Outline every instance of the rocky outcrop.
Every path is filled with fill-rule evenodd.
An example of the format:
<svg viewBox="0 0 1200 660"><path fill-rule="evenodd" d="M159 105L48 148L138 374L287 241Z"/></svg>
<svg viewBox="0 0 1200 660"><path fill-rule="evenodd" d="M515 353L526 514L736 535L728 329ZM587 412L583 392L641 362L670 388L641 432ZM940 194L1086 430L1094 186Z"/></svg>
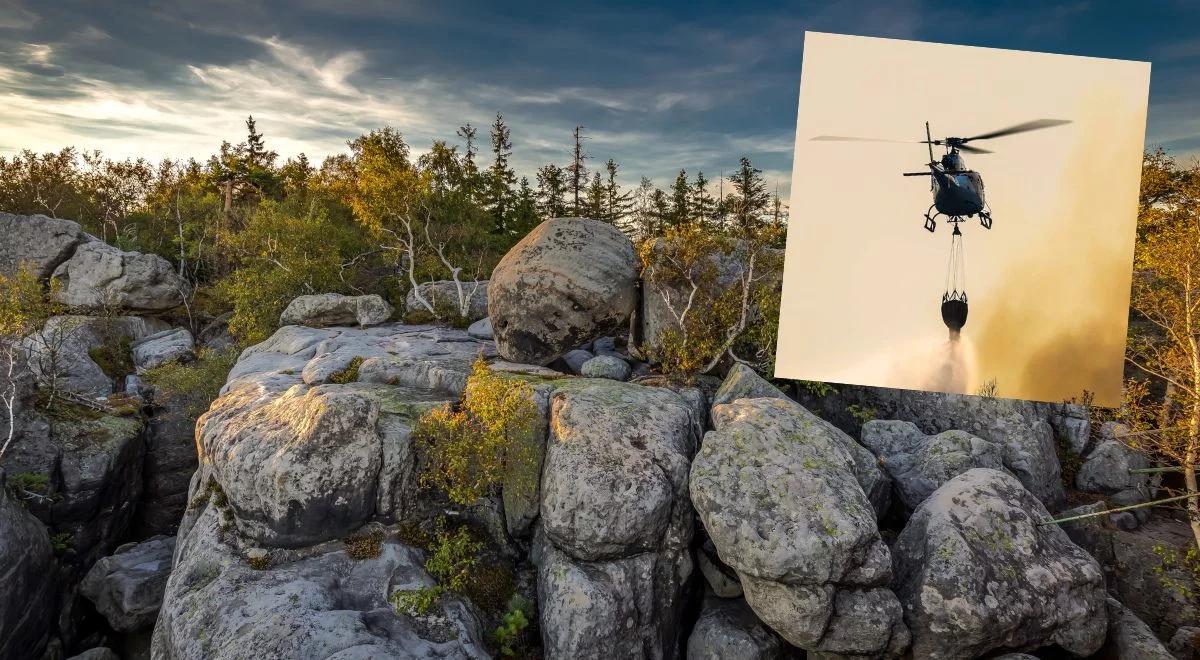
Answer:
<svg viewBox="0 0 1200 660"><path fill-rule="evenodd" d="M772 631L761 622L742 599L732 599L706 598L697 621L688 640L686 652L686 660L782 660L788 656L788 646Z"/></svg>
<svg viewBox="0 0 1200 660"><path fill-rule="evenodd" d="M363 326L377 325L385 322L393 315L393 308L380 296L375 294L356 296L348 296L336 293L322 293L324 294L304 295L294 298L280 315L280 325L303 325L311 327L350 326L356 325Z"/></svg>
<svg viewBox="0 0 1200 660"><path fill-rule="evenodd" d="M1107 623L1104 577L1098 562L1070 541L1066 533L1054 525L1038 525L1051 517L1042 504L1009 473L977 467L944 484L919 506L893 546L896 592L904 605L905 618L913 635L912 655L930 659L975 657L1002 650L1024 651L1054 644L1075 655L1084 656L1096 652L1104 642Z"/></svg>
<svg viewBox="0 0 1200 660"><path fill-rule="evenodd" d="M61 284L58 300L69 307L86 309L101 307L112 307L140 311L158 311L170 309L182 303L187 286L168 261L156 255L125 251L96 240L80 244L71 257L56 268L51 276Z"/></svg>
<svg viewBox="0 0 1200 660"><path fill-rule="evenodd" d="M538 545L538 591L546 658L675 657L686 586L693 568L689 545L695 518L688 501L688 468L701 429L702 412L695 392L680 394L667 389L596 379L565 379L557 383L550 400L549 434L542 476L540 511L543 536Z"/></svg>
<svg viewBox="0 0 1200 660"><path fill-rule="evenodd" d="M500 354L510 361L545 365L566 352L596 337L623 329L637 303L637 260L631 241L612 225L595 220L579 218L557 218L543 222L513 247L497 265L490 280L488 308Z"/></svg>
<svg viewBox="0 0 1200 660"><path fill-rule="evenodd" d="M38 657L48 640L53 628L57 596L52 551L45 527L10 496L5 471L0 468L0 595L0 658Z"/></svg>
<svg viewBox="0 0 1200 660"><path fill-rule="evenodd" d="M418 300L417 291L433 309L433 316L443 320L474 323L488 317L488 280L455 282L452 279L419 283L415 290L409 290L405 300L406 313L421 316L430 316L430 311Z"/></svg>
<svg viewBox="0 0 1200 660"><path fill-rule="evenodd" d="M1076 486L1080 491L1112 496L1124 504L1148 501L1150 497L1149 474L1130 472L1150 467L1151 463L1146 455L1131 448L1115 438L1114 434L1128 432L1124 426L1107 424L1101 433L1101 440L1086 456L1076 475Z"/></svg>
<svg viewBox="0 0 1200 660"><path fill-rule="evenodd" d="M51 218L44 215L23 216L0 212L0 236L5 237L0 243L0 275L10 276L16 273L22 264L27 264L40 279L47 279L55 269L70 257L81 243L94 239L83 232L79 225L73 221Z"/></svg>
<svg viewBox="0 0 1200 660"><path fill-rule="evenodd" d="M116 353L127 351L130 343L168 329L168 325L159 320L132 316L100 317L75 315L66 315L49 318L41 330L22 340L22 346L28 351L30 367L41 383L53 382L55 386L90 398L106 397L114 392L114 380L124 377L125 373L106 373L105 367L112 371L121 357ZM99 365L97 358L110 360L114 364Z"/></svg>
<svg viewBox="0 0 1200 660"><path fill-rule="evenodd" d="M118 547L114 554L97 561L88 572L81 585L81 593L93 603L98 611L114 630L128 633L152 628L157 617L171 569L175 538L158 536L139 543L131 543Z"/></svg>
<svg viewBox="0 0 1200 660"><path fill-rule="evenodd" d="M187 362L195 357L195 344L191 334L186 328L174 328L152 334L133 342L130 346L133 362L138 373L161 366L170 362Z"/></svg>
<svg viewBox="0 0 1200 660"><path fill-rule="evenodd" d="M210 658L216 660L240 658L427 658L480 659L489 657L484 649L484 634L475 612L456 597L445 595L432 616L417 618L396 612L387 600L393 593L434 584L422 567L423 554L388 537L381 541L379 556L353 560L340 542L322 544L294 553L276 550L255 553L241 549L233 537L222 530L228 518L217 498L208 498L181 528L175 561L153 637L153 658ZM250 554L258 558L254 567L246 559Z"/></svg>
<svg viewBox="0 0 1200 660"><path fill-rule="evenodd" d="M378 513L401 511L408 493L397 492L395 485L408 482L414 463L410 434L416 413L458 397L475 356L491 347L458 330L420 326L380 326L361 330L350 328L316 329L293 325L282 328L265 342L246 350L231 372L224 393L198 421L197 446L204 471L223 488L239 532L268 546L299 547L345 535Z"/></svg>
<svg viewBox="0 0 1200 660"><path fill-rule="evenodd" d="M851 405L877 419L910 421L928 436L951 430L964 431L1002 447L1004 467L1051 510L1057 510L1066 502L1051 419L1057 414L1052 404L956 394L868 387L838 386L836 394L818 399L801 391L801 401L852 434L857 434L863 422L849 413Z"/></svg>
<svg viewBox="0 0 1200 660"><path fill-rule="evenodd" d="M855 476L856 462L836 432L794 402L776 398L742 398L712 408L714 430L707 433L691 470L691 499L722 560L738 572L747 602L761 620L792 644L813 652L858 656L898 656L910 641L898 600L888 587L892 571L890 555L876 528L876 512Z"/></svg>
<svg viewBox="0 0 1200 660"><path fill-rule="evenodd" d="M951 430L927 437L913 423L893 420L873 420L864 424L861 433L862 443L878 456L880 464L892 479L900 501L908 511L912 511L938 488L956 476L974 467L1002 469L1002 450L1000 446L962 431Z"/></svg>
<svg viewBox="0 0 1200 660"><path fill-rule="evenodd" d="M1155 636L1148 626L1115 599L1110 597L1106 600L1109 623L1107 640L1099 655L1103 658L1111 658L1115 660L1175 660L1174 656Z"/></svg>

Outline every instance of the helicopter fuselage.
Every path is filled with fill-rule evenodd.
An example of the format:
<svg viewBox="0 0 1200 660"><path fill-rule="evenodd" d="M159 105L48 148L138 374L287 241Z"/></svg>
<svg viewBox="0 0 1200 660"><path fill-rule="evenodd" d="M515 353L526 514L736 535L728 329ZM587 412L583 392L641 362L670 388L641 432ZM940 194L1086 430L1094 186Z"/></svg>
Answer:
<svg viewBox="0 0 1200 660"><path fill-rule="evenodd" d="M932 186L935 207L941 213L948 216L971 217L981 212L985 207L984 187L982 179L978 172L969 170L948 170L939 164L930 166L932 177Z"/></svg>

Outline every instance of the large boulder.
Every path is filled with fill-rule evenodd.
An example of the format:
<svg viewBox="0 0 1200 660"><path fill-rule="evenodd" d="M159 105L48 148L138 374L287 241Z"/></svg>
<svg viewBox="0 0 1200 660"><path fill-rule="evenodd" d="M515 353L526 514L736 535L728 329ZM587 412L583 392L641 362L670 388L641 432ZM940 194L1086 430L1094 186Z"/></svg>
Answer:
<svg viewBox="0 0 1200 660"><path fill-rule="evenodd" d="M66 315L49 318L41 329L21 341L29 356L29 367L43 384L53 382L54 386L90 398L106 397L114 392L114 381L127 374L118 372L121 361L132 363L132 358L127 353L132 343L169 328L168 324L156 319L132 316L99 317L76 315Z"/></svg>
<svg viewBox="0 0 1200 660"><path fill-rule="evenodd" d="M794 414L804 419L804 424L819 427L821 432L837 442L851 457L853 464L853 474L880 518L886 514L890 506L892 485L887 473L880 468L879 461L873 453L835 426L796 403L780 390L757 374L751 367L739 363L732 367L713 396L712 411L720 404L730 403L739 399L772 398L787 402L794 407Z"/></svg>
<svg viewBox="0 0 1200 660"><path fill-rule="evenodd" d="M1130 500L1122 503L1131 503L1149 500L1150 495L1149 475L1144 473L1133 473L1132 470L1150 468L1150 460L1144 453L1136 451L1118 440L1112 438L1103 440L1089 453L1076 474L1076 487L1083 492L1125 497Z"/></svg>
<svg viewBox="0 0 1200 660"><path fill-rule="evenodd" d="M89 241L78 246L71 257L56 268L52 276L61 283L58 300L67 306L79 308L115 307L139 311L160 311L176 307L183 302L187 285L179 276L168 261L157 255L123 251L100 241Z"/></svg>
<svg viewBox="0 0 1200 660"><path fill-rule="evenodd" d="M381 540L378 556L351 558L342 542L325 543L295 553L261 548L242 550L223 528L225 515L217 498L208 498L181 528L174 563L153 637L152 657L233 660L239 658L326 658L344 660L374 658L443 658L459 660L486 658L484 632L475 610L448 593L428 616L416 617L397 612L387 600L393 593L435 584L423 568L423 554L389 536Z"/></svg>
<svg viewBox="0 0 1200 660"><path fill-rule="evenodd" d="M152 334L131 343L130 347L134 365L138 373L161 366L170 362L184 362L189 361L195 357L195 343L191 334L186 328L174 328Z"/></svg>
<svg viewBox="0 0 1200 660"><path fill-rule="evenodd" d="M386 322L394 312L392 306L376 294L356 296L348 296L336 293L322 293L324 294L304 295L294 298L280 315L280 325L303 325L311 327L346 326L370 326Z"/></svg>
<svg viewBox="0 0 1200 660"><path fill-rule="evenodd" d="M0 570L0 647L0 658L38 658L48 639L54 619L57 581L54 574L54 561L46 528L9 495L4 469L0 469Z"/></svg>
<svg viewBox="0 0 1200 660"><path fill-rule="evenodd" d="M781 660L788 656L787 644L757 618L743 599L731 599L705 598L700 615L688 639L686 654L687 660Z"/></svg>
<svg viewBox="0 0 1200 660"><path fill-rule="evenodd" d="M298 547L342 536L374 517L397 518L411 493L414 464L411 431L420 412L458 398L477 355L493 355L490 343L473 339L461 330L423 326L386 325L369 328L311 328L293 325L283 327L264 343L246 349L230 372L223 394L197 422L197 446L203 474L223 489L239 532L264 544L281 547Z"/></svg>
<svg viewBox="0 0 1200 660"><path fill-rule="evenodd" d="M896 596L888 588L892 571L890 554L876 527L876 512L855 475L856 461L834 430L795 403L777 398L742 398L712 408L714 430L707 433L691 470L691 499L721 559L739 574L747 602L761 620L793 644L811 652L872 656L898 656L908 645L909 637Z"/></svg>
<svg viewBox="0 0 1200 660"><path fill-rule="evenodd" d="M872 420L863 425L861 435L863 444L878 456L880 464L892 479L901 502L908 511L913 510L940 486L961 473L976 467L1003 469L1002 448L996 444L962 431L953 430L926 437L913 423L894 420Z"/></svg>
<svg viewBox="0 0 1200 660"><path fill-rule="evenodd" d="M488 317L488 280L455 282L451 279L420 283L406 295L405 304L406 312L419 317L430 316L430 311L418 300L418 293L433 309L432 316L445 320L456 320L460 322L472 323Z"/></svg>
<svg viewBox="0 0 1200 660"><path fill-rule="evenodd" d="M693 566L689 549L695 516L688 502L688 469L704 418L697 393L597 379L563 379L554 383L550 399L547 443L540 494L541 537L537 549L539 604L546 658L611 657L673 658L677 645L685 593Z"/></svg>
<svg viewBox="0 0 1200 660"><path fill-rule="evenodd" d="M688 471L697 440L694 414L685 401L672 390L599 380L566 385L551 398L551 436L548 442L542 482L541 511L543 529L550 541L573 557L585 560L597 560L659 550L663 545L684 546L680 535L691 535L691 512L688 503Z"/></svg>
<svg viewBox="0 0 1200 660"><path fill-rule="evenodd" d="M588 360L581 365L579 372L583 376L591 378L602 378L620 381L628 380L631 372L629 364L621 358L611 355L598 355Z"/></svg>
<svg viewBox="0 0 1200 660"><path fill-rule="evenodd" d="M73 221L51 218L44 215L23 216L0 212L0 235L5 238L0 243L0 275L14 275L22 264L27 264L40 279L47 279L56 268L70 257L81 243L92 239Z"/></svg>
<svg viewBox="0 0 1200 660"><path fill-rule="evenodd" d="M1107 626L1105 580L1099 563L1070 540L1059 526L1039 524L1051 518L1044 505L1007 472L976 467L945 483L918 507L892 548L896 592L904 605L905 618L913 635L913 656L930 659L976 657L1003 650L1024 651L1054 644L1077 656L1091 655L1103 645Z"/></svg>
<svg viewBox="0 0 1200 660"><path fill-rule="evenodd" d="M610 224L585 218L555 218L543 222L514 246L497 265L490 280L488 308L499 351L506 359L522 363L547 364L567 351L596 337L622 330L637 305L637 259L631 240Z"/></svg>
<svg viewBox="0 0 1200 660"><path fill-rule="evenodd" d="M152 628L157 617L171 568L175 542L173 537L156 536L139 543L130 543L119 547L113 555L101 559L92 566L80 586L81 593L93 603L98 611L115 631L128 633Z"/></svg>

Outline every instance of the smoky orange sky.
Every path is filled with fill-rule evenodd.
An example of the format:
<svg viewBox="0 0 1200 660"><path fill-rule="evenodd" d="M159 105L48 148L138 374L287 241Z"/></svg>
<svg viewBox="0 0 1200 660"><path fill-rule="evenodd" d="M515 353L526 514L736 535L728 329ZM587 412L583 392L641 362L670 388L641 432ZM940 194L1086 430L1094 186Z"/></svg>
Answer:
<svg viewBox="0 0 1200 660"><path fill-rule="evenodd" d="M1100 406L1119 403L1150 65L1145 63L807 32L805 36L776 377L974 394L993 380L998 397L1059 401L1091 391ZM922 140L927 120L935 138L974 135L1035 119L1066 119L1070 124L972 143L994 153L964 154L968 167L982 174L994 224L985 231L975 217L962 225L969 317L958 343L950 342L939 312L949 258L951 227L941 216L935 234L923 230L923 214L932 202L928 178L900 175L923 170L929 157L924 144L810 141L818 135L860 136L890 140Z"/></svg>

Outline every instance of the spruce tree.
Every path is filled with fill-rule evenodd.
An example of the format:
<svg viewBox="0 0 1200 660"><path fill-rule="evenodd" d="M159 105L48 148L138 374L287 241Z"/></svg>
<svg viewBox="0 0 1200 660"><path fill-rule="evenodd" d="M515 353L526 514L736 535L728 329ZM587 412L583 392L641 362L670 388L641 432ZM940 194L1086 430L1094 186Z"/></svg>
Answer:
<svg viewBox="0 0 1200 660"><path fill-rule="evenodd" d="M691 187L691 206L692 216L699 222L706 225L712 221L715 208L715 202L707 188L709 182L705 177L702 171L699 171Z"/></svg>
<svg viewBox="0 0 1200 660"><path fill-rule="evenodd" d="M587 188L584 203L584 216L596 219L607 220L604 212L606 197L606 193L604 183L599 172L595 172Z"/></svg>
<svg viewBox="0 0 1200 660"><path fill-rule="evenodd" d="M624 229L633 204L633 191L622 192L616 180L619 167L611 157L605 164L607 175L605 187L605 197L604 220Z"/></svg>
<svg viewBox="0 0 1200 660"><path fill-rule="evenodd" d="M527 177L522 177L516 196L513 212L512 229L522 236L539 223L537 199Z"/></svg>
<svg viewBox="0 0 1200 660"><path fill-rule="evenodd" d="M545 218L562 217L566 215L565 184L565 174L562 168L553 164L547 164L538 170L537 174L538 188L537 197L539 214Z"/></svg>
<svg viewBox="0 0 1200 660"><path fill-rule="evenodd" d="M769 203L769 197L759 169L753 167L749 159L744 156L740 158L739 170L728 178L733 188L730 211L733 223L738 231L745 233L751 232L761 225L763 215Z"/></svg>
<svg viewBox="0 0 1200 660"><path fill-rule="evenodd" d="M686 224L690 219L689 203L691 195L691 189L686 177L686 171L681 168L671 188L670 226L677 227Z"/></svg>
<svg viewBox="0 0 1200 660"><path fill-rule="evenodd" d="M503 233L507 228L507 224L513 203L513 187L516 182L516 176L509 164L512 146L510 134L510 130L504 122L502 115L498 112L491 128L491 138L493 158L493 164L488 170L484 189L483 206L492 215L495 233Z"/></svg>
<svg viewBox="0 0 1200 660"><path fill-rule="evenodd" d="M650 196L650 221L648 236L661 236L671 221L672 217L672 210L667 196L662 189L655 188Z"/></svg>
<svg viewBox="0 0 1200 660"><path fill-rule="evenodd" d="M582 197L585 192L587 170L584 163L587 158L581 141L585 139L582 135L583 126L576 126L573 132L573 139L572 162L567 168L570 179L572 198L572 215L579 217L582 210Z"/></svg>

